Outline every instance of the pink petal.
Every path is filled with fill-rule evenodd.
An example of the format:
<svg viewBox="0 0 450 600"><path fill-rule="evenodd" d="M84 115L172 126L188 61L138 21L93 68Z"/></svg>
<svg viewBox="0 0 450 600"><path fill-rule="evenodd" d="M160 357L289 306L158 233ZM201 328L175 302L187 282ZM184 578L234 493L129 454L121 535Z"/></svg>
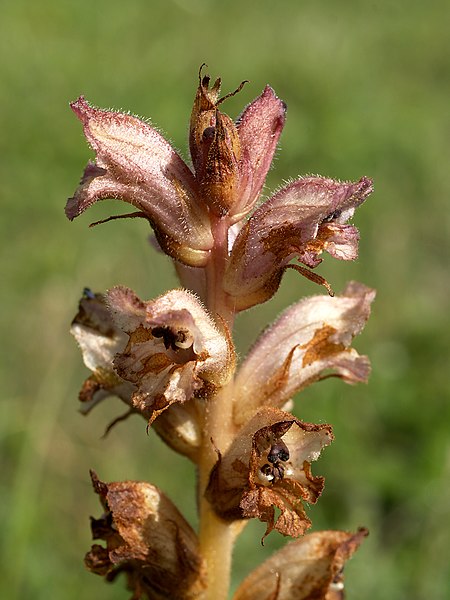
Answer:
<svg viewBox="0 0 450 600"><path fill-rule="evenodd" d="M97 201L108 198L116 198L131 203L145 213L152 225L164 250L172 256L194 266L203 265L213 244L207 210L199 203L195 179L192 173L172 147L156 130L137 118L123 113L106 111L92 107L81 97L70 106L83 124L85 136L96 154L96 163L87 165L81 184L74 197L69 199L66 208L66 214L72 220Z"/></svg>
<svg viewBox="0 0 450 600"><path fill-rule="evenodd" d="M238 129L241 147L242 160L241 164L242 196L233 209L233 213L243 215L251 210L258 198L271 165L277 144L285 123L286 107L285 103L278 98L270 86L266 86L262 94L247 106L238 121Z"/></svg>

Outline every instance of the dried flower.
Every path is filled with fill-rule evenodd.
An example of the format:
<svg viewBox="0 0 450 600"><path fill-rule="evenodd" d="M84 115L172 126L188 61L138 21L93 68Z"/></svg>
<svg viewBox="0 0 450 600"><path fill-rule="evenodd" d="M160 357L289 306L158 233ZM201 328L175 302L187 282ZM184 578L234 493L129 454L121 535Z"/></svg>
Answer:
<svg viewBox="0 0 450 600"><path fill-rule="evenodd" d="M132 600L147 598L157 600L161 598L176 598L180 600L199 600L205 596L206 576L205 566L199 554L197 537L192 529L168 498L157 488L147 483L128 481L107 484L100 481L94 472L91 472L93 486L100 499L105 512L99 519L91 519L92 534L94 539L106 540L106 547L97 544L93 545L85 560L87 568L111 581L121 572L126 573L129 589L133 591Z"/></svg>
<svg viewBox="0 0 450 600"><path fill-rule="evenodd" d="M333 600L340 600L344 598L343 570L345 562L351 557L368 533L366 529L360 529L356 534L340 531L325 531L309 534L302 538L291 542L278 551L253 571L249 575L241 584L233 597L233 600L310 600L314 599Z"/></svg>
<svg viewBox="0 0 450 600"><path fill-rule="evenodd" d="M221 113L218 107L224 100L240 91L246 82L242 83L236 91L219 99L221 81L219 77L209 90L210 78L199 73L199 84L191 116L190 129L190 149L196 176L205 199L211 209L219 215L227 214L232 223L241 220L252 208L257 200L270 167L277 143L285 122L286 105L277 98L270 86L266 87L262 94L249 105L235 124L228 115Z"/></svg>
<svg viewBox="0 0 450 600"><path fill-rule="evenodd" d="M211 318L193 295L183 290L173 290L151 302L143 302L128 288L118 287L108 292L107 299L114 321L129 337L126 348L115 356L114 369L122 379L132 382L137 388L131 399L133 406L148 419L150 424L173 403L184 403L194 396L207 397L214 394L215 390L228 382L234 370L234 351L226 336L218 330Z"/></svg>
<svg viewBox="0 0 450 600"><path fill-rule="evenodd" d="M298 538L311 524L303 509L302 500L312 504L316 502L324 487L324 478L312 476L310 463L318 458L323 447L331 443L333 436L330 425L316 425L302 422L288 413L274 408L265 408L260 411L239 431L230 447L218 460L212 471L206 495L218 514L224 519L257 518L267 523L266 537L274 528L283 534ZM275 508L282 512L275 521Z"/></svg>
<svg viewBox="0 0 450 600"><path fill-rule="evenodd" d="M148 419L148 411L141 412L133 401L134 395L137 391L137 385L120 377L115 369L114 358L125 349L128 336L114 321L103 294L94 294L87 289L80 302L78 312L72 323L71 332L79 343L86 366L92 371L92 375L85 381L78 397L82 403L82 411L85 415L98 403L109 396L119 396L130 408L124 415L120 416L109 425L108 430L117 423L133 413L140 414ZM185 404L177 403L170 406L162 413L152 426L169 446L178 452L195 460L201 442L202 404L194 401Z"/></svg>

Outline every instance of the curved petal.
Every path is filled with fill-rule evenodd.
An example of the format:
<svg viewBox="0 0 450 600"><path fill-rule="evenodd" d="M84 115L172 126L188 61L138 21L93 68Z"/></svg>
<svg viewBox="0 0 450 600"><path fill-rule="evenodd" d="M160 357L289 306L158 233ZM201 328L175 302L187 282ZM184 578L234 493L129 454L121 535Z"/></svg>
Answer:
<svg viewBox="0 0 450 600"><path fill-rule="evenodd" d="M351 346L352 339L361 332L370 314L370 306L375 297L375 291L357 282L351 282L338 297L318 296L307 298L288 308L257 340L239 369L235 382L234 421L240 426L264 405L281 407L299 390L331 373L349 383L366 382L370 372L369 358L360 355Z"/></svg>
<svg viewBox="0 0 450 600"><path fill-rule="evenodd" d="M256 210L237 237L231 253L224 279L224 289L231 297L231 301L239 311L270 299L278 288L284 269L294 257L312 269L321 262L320 254L325 250L341 259L355 258L357 252L357 230L352 227L345 229L345 222L353 215L355 208L363 202L372 191L372 181L364 177L358 183L344 183L319 177L309 177L294 182L281 190Z"/></svg>
<svg viewBox="0 0 450 600"><path fill-rule="evenodd" d="M96 154L96 163L87 166L80 185L73 198L68 199L66 213L69 219L73 219L98 200L109 198L121 199L139 208L150 221L161 245L168 254L192 266L202 266L206 261L213 243L207 211L199 202L195 179L191 171L171 146L156 130L137 118L123 113L100 110L92 107L81 97L70 106L83 124L85 136Z"/></svg>
<svg viewBox="0 0 450 600"><path fill-rule="evenodd" d="M115 354L124 348L126 344L126 335L115 326L105 302L105 297L101 294L95 294L87 288L79 303L78 312L72 322L70 330L80 347L85 365L92 371L92 375L85 381L78 397L83 404L81 411L85 414L102 399L115 394L129 405L134 386L119 377L114 371L112 363Z"/></svg>
<svg viewBox="0 0 450 600"><path fill-rule="evenodd" d="M234 595L232 600L310 600L314 598L318 600L342 600L344 587L343 578L343 570L345 563L353 554L368 534L367 530L362 528L355 533L340 531L323 531L309 534L298 540L290 542L251 572L241 584Z"/></svg>
<svg viewBox="0 0 450 600"><path fill-rule="evenodd" d="M287 105L277 97L273 89L268 84L260 96L248 105L239 118L237 122L242 158L240 165L241 177L241 198L232 209L233 215L238 215L240 219L251 210L258 198L264 184L266 176L270 168L279 138L285 124Z"/></svg>

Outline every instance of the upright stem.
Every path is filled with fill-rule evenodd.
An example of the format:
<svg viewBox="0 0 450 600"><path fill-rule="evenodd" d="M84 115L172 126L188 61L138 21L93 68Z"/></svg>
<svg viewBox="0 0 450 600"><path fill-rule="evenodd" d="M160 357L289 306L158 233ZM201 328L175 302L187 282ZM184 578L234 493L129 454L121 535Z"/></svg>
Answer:
<svg viewBox="0 0 450 600"><path fill-rule="evenodd" d="M217 451L224 452L232 441L232 382L219 390L215 397L207 406L203 439L203 444L199 466L200 524L199 540L201 553L207 564L208 582L207 600L227 600L230 582L232 553L235 535L233 526L216 515L212 507L203 495L208 484L210 473L217 459ZM231 330L233 325L234 315L227 305L222 283L227 258L228 228L227 218L215 220L213 227L215 244L206 274L207 280L207 307L213 316L219 316Z"/></svg>

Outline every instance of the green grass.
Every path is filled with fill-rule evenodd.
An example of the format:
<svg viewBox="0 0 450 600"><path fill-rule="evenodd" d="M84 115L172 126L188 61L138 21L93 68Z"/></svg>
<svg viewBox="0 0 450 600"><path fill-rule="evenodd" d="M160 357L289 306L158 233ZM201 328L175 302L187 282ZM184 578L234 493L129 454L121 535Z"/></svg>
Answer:
<svg viewBox="0 0 450 600"><path fill-rule="evenodd" d="M152 298L176 283L169 261L153 252L146 241L148 231L141 222L117 222L90 231L86 224L109 214L113 203L96 206L72 225L62 213L66 197L72 194L90 154L67 103L82 93L98 106L121 108L149 117L186 155L187 126L199 65L206 60L212 76L221 74L226 92L246 78L251 82L223 108L233 117L269 82L290 107L276 163L268 178L268 191L288 178L309 172L345 179L373 176L377 191L355 217L362 234L359 260L352 264L328 261L320 270L338 291L347 279L357 279L379 290L373 316L356 346L373 359L373 373L369 385L352 388L330 379L307 390L297 399L296 413L304 419L333 423L337 439L314 469L328 478L323 498L309 511L315 529L369 527L371 534L347 569L348 600L443 600L450 595L448 564L450 485L450 410L448 377L449 209L450 54L448 50L448 3L439 0L400 2L356 0L225 2L203 0L143 1L30 1L2 2L0 29L1 270L2 306L0 321L2 343L0 444L2 545L0 595L8 600L29 599L128 598L120 584L110 587L83 569L82 558L90 546L88 516L100 512L88 482L88 468L95 468L104 480L143 478L162 486L195 524L192 467L187 461L170 453L138 418L118 426L106 440L99 439L107 423L122 407L111 399L86 419L77 412L77 390L86 373L68 328L84 285L102 290L119 283L131 286L143 297ZM243 353L262 326L288 304L317 291L310 283L289 272L276 298L239 318L239 349ZM239 542L236 564L236 582L284 540L273 533L261 549L261 524L252 522Z"/></svg>

